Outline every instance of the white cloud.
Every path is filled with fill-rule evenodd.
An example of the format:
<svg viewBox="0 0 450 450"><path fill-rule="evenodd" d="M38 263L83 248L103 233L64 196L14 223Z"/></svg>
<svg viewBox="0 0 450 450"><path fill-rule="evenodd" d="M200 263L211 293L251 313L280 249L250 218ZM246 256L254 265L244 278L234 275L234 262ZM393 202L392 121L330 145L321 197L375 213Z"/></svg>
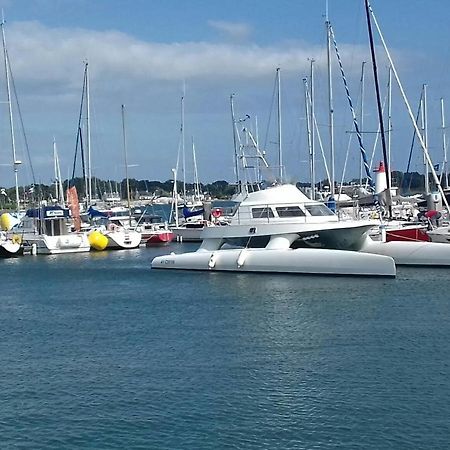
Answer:
<svg viewBox="0 0 450 450"><path fill-rule="evenodd" d="M249 24L223 21L210 20L208 23L209 26L217 30L227 37L228 37L234 40L243 40L248 38L252 32L252 28Z"/></svg>
<svg viewBox="0 0 450 450"><path fill-rule="evenodd" d="M320 65L324 63L323 48L297 42L264 47L253 44L244 45L228 44L218 44L205 42L159 43L141 41L116 31L96 31L80 29L47 28L36 22L15 23L7 29L8 46L16 76L31 81L41 81L47 83L79 84L79 68L83 60L88 59L95 69L93 73L95 77L118 80L123 77L134 80L160 80L169 81L193 78L212 78L216 80L233 77L257 78L269 74L277 67L281 67L283 71L301 73L307 69L309 57L314 56ZM351 52L353 60L359 53L361 61L366 53L366 48L357 47L343 47L344 59L346 52Z"/></svg>

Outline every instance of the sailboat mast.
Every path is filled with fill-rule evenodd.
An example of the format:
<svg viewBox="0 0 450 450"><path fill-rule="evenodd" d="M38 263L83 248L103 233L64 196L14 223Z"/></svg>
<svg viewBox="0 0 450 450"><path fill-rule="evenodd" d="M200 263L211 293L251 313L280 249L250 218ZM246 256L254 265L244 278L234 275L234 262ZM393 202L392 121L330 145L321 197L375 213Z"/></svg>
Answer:
<svg viewBox="0 0 450 450"><path fill-rule="evenodd" d="M13 161L13 166L15 182L16 205L18 215L20 211L19 185L18 187L18 168L22 161L17 160L16 154L15 137L13 118L12 105L11 101L10 80L10 73L9 60L7 51L5 33L4 29L5 21L2 16L1 26L2 34L2 40L4 56L4 62L6 83L7 93L7 100L9 111L10 136L11 140L11 145Z"/></svg>
<svg viewBox="0 0 450 450"><path fill-rule="evenodd" d="M386 142L382 108L380 91L377 66L374 43L368 0L365 0L366 14L368 30L370 49L371 50L372 66L374 78L378 116L381 138L383 157L385 167L387 188L386 197L389 217L392 217L391 198L391 189L389 171L390 173L390 167L388 163L387 149Z"/></svg>
<svg viewBox="0 0 450 450"><path fill-rule="evenodd" d="M198 175L196 157L195 146L194 142L194 138L192 135L192 150L193 156L194 176L194 194L197 200L201 199L200 198L200 189Z"/></svg>
<svg viewBox="0 0 450 450"><path fill-rule="evenodd" d="M315 200L315 137L314 128L315 106L315 89L314 70L314 66L315 60L311 58L310 65L310 124L309 126L311 134L311 190L311 198Z"/></svg>
<svg viewBox="0 0 450 450"><path fill-rule="evenodd" d="M125 126L125 109L123 103L121 107L122 123L123 145L124 154L125 170L126 179L127 199L127 204L129 212L129 224L131 228L131 206L130 191L128 171L127 148L127 144Z"/></svg>
<svg viewBox="0 0 450 450"><path fill-rule="evenodd" d="M331 55L331 24L328 17L328 3L327 1L326 14L326 19L325 26L326 24L327 42L327 68L328 90L329 116L329 133L330 155L331 172L330 183L330 193L332 198L334 198L335 192L335 156L334 133L334 117L333 94L332 78Z"/></svg>
<svg viewBox="0 0 450 450"><path fill-rule="evenodd" d="M387 143L388 165L389 169L391 168L391 147L392 125L392 70L389 66L388 73L388 107L387 136ZM389 186L392 186L392 170L386 170L389 178Z"/></svg>
<svg viewBox="0 0 450 450"><path fill-rule="evenodd" d="M278 129L278 157L279 173L279 177L280 183L283 183L283 167L282 144L281 120L281 85L280 68L276 68L277 80L277 107Z"/></svg>
<svg viewBox="0 0 450 450"><path fill-rule="evenodd" d="M311 131L310 124L311 126L310 114L311 116L310 108L311 104L309 94L309 88L307 78L303 78L304 88L305 107L306 119L306 127L308 147L309 158L310 180L310 185L311 193L310 195L311 199L314 199L314 195L313 168L313 157L312 150Z"/></svg>
<svg viewBox="0 0 450 450"><path fill-rule="evenodd" d="M445 186L447 189L448 185L447 162L447 152L446 133L444 106L444 99L442 98L440 99L441 109L441 121L442 135L443 157L443 165L440 180L442 185L442 180L444 177L445 181Z"/></svg>
<svg viewBox="0 0 450 450"><path fill-rule="evenodd" d="M91 159L91 141L90 118L90 82L88 68L88 62L86 62L86 124L87 144L88 166L87 175L88 179L87 194L87 202L89 206L92 201L92 182Z"/></svg>
<svg viewBox="0 0 450 450"><path fill-rule="evenodd" d="M60 167L55 137L53 140L54 169L55 181L55 196L59 204L62 206L64 205L64 193L62 183Z"/></svg>
<svg viewBox="0 0 450 450"><path fill-rule="evenodd" d="M183 180L183 198L186 203L186 169L185 148L185 140L184 119L184 92L181 98L181 129L182 151L182 158Z"/></svg>
<svg viewBox="0 0 450 450"><path fill-rule="evenodd" d="M232 121L233 131L234 156L235 168L236 184L238 192L239 194L241 191L239 183L240 178L239 169L239 161L237 145L236 128L236 124L234 108L234 94L230 94L230 105Z"/></svg>
<svg viewBox="0 0 450 450"><path fill-rule="evenodd" d="M361 67L360 90L360 119L359 121L362 132L364 132L364 108L365 86L365 67L366 63L367 62L363 61ZM362 186L363 161L361 157L360 164L360 186Z"/></svg>
<svg viewBox="0 0 450 450"><path fill-rule="evenodd" d="M423 139L426 147L428 148L428 126L427 121L428 123L427 116L427 85L423 83L423 106L422 110L423 126ZM429 168L427 160L424 156L425 185L425 193L428 195L430 192Z"/></svg>

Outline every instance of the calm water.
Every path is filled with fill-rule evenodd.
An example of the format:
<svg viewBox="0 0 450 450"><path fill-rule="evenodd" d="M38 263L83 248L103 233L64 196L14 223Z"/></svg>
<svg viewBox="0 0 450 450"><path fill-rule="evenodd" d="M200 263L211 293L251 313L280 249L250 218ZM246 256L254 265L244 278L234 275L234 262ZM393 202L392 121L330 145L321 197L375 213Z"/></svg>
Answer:
<svg viewBox="0 0 450 450"><path fill-rule="evenodd" d="M333 449L450 449L450 270L399 269L397 279L362 279L274 275L150 271L151 258L177 246L167 248L91 254L29 257L15 260L0 260L1 279L0 304L0 447L40 449L118 448L125 449Z"/></svg>

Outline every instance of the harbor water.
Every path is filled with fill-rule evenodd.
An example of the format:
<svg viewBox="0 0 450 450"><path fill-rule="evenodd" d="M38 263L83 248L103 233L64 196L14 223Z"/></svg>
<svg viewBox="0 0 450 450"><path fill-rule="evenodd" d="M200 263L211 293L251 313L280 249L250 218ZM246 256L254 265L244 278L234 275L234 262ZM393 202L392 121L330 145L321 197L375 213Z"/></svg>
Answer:
<svg viewBox="0 0 450 450"><path fill-rule="evenodd" d="M450 449L450 272L446 269L399 268L397 278L390 279L150 270L151 259L156 255L195 249L195 245L174 243L162 248L51 256L30 256L0 261L1 278L0 301L0 448L42 449L388 449Z"/></svg>

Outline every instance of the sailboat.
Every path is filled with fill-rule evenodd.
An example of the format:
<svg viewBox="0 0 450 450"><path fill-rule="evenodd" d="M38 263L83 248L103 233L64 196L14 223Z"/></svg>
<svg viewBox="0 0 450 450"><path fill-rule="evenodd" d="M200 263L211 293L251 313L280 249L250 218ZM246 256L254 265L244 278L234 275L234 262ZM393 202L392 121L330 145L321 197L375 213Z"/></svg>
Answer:
<svg viewBox="0 0 450 450"><path fill-rule="evenodd" d="M130 192L128 172L127 147L125 127L125 108L123 104L121 107L124 157L126 181L127 199L127 208L113 208L114 211L106 215L106 227L96 229L88 236L92 246L95 250L114 249L118 250L127 249L133 249L139 247L142 237L141 232L136 229L132 222ZM106 241L99 236L99 233L108 239Z"/></svg>
<svg viewBox="0 0 450 450"><path fill-rule="evenodd" d="M7 97L7 101L9 109L9 118L11 145L13 161L13 165L15 181L15 194L17 218L20 216L20 204L18 184L18 168L22 162L16 157L15 139L11 98L10 81L10 65L9 58L6 46L5 30L4 29L5 22L2 18L1 25L4 60L5 74ZM0 257L13 257L23 255L23 247L21 239L17 234L11 235L9 232L13 225L12 216L8 213L4 213L0 218L1 225L0 240Z"/></svg>

